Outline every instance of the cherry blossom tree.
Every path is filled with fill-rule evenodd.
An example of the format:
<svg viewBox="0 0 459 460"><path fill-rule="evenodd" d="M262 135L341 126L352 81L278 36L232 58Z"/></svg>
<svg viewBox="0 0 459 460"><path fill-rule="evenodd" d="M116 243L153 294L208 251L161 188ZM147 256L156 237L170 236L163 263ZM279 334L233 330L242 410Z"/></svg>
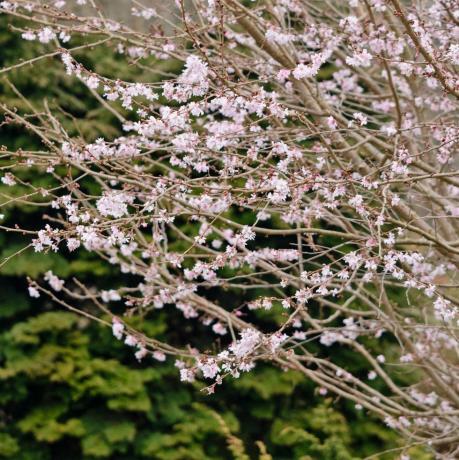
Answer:
<svg viewBox="0 0 459 460"><path fill-rule="evenodd" d="M426 444L438 458L451 459L459 455L458 285L459 247L459 173L456 168L459 139L459 5L456 0L210 0L176 1L166 19L147 3L133 0L128 12L146 21L141 31L106 17L94 0L58 1L0 1L1 12L11 17L13 30L27 40L46 44L46 53L2 70L3 74L46 58L83 83L104 108L115 114L125 130L121 137L91 141L69 135L52 111L23 113L2 104L5 123L22 125L43 141L41 151L2 151L1 180L7 186L19 184L29 192L5 200L3 207L16 200L42 206L44 221L35 229L5 228L28 235L34 252L91 251L126 274L126 285L105 290L76 281L65 282L49 271L43 280L30 280L30 296L44 296L113 328L114 339L123 340L139 359L175 359L181 381L205 380L209 393L263 361L298 371L317 384L320 394L332 393L355 402L356 408L375 414L406 437L407 445ZM210 346L200 349L188 341L165 343L131 328L128 319L133 314L154 315L158 308L172 314L177 309L206 336ZM148 73L148 82L113 80L86 67L76 56L94 46L105 46ZM369 368L366 375L354 375L350 364L335 361L337 347L363 359ZM54 186L45 190L20 177L29 168L53 178ZM218 301L220 295L237 291L236 303ZM88 15L72 14L73 5L88 4ZM414 376L410 384L401 384L396 375L406 373ZM166 63L179 63L178 75L164 70ZM278 319L271 322L261 319L266 309ZM122 303L126 315L110 313ZM84 45L72 46L76 37L84 38Z"/></svg>

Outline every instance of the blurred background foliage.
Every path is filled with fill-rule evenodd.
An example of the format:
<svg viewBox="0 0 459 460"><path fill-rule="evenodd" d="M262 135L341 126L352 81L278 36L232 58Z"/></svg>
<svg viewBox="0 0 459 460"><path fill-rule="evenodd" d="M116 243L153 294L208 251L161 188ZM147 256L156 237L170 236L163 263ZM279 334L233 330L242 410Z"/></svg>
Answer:
<svg viewBox="0 0 459 460"><path fill-rule="evenodd" d="M224 459L258 459L347 460L364 458L378 452L403 446L403 441L382 423L345 401L329 396L320 396L314 385L299 374L263 365L237 380L226 381L212 396L202 393L203 383L182 384L172 361L160 363L147 359L138 364L131 349L114 339L110 330L68 311L44 298L30 299L27 294L26 277L39 278L48 270L67 280L74 276L91 285L96 280L99 287L115 282L121 274L84 251L69 256L58 254L39 254L27 249L2 267L0 275L0 457L20 460L129 459L187 460ZM57 57L44 59L10 72L0 80L0 102L23 112L30 112L30 104L39 110L48 105L52 111L61 113L63 123L72 135L83 135L87 141L99 137L112 138L121 132L120 123L113 114L103 108L94 96L74 78L68 77ZM147 78L122 58L102 47L76 55L86 66L107 76L130 80ZM25 42L7 27L5 17L0 17L0 66L4 67L38 55L46 49L42 45ZM176 333L193 335L193 329L177 314L170 320L160 311L152 317L134 319L146 333L159 337L173 337ZM34 229L42 217L33 207L15 202L1 208L4 223ZM19 126L1 126L0 144L12 149L41 148L37 138ZM20 234L0 232L0 261L27 245ZM21 186L7 187L0 183L0 203L21 193ZM37 185L46 185L48 179L32 168L23 173ZM334 352L343 360L353 359L346 350L335 348ZM411 449L411 459L429 459L423 452ZM238 293L227 292L221 303L234 302ZM400 458L398 450L374 458L389 459ZM364 372L364 363L354 362L355 372Z"/></svg>

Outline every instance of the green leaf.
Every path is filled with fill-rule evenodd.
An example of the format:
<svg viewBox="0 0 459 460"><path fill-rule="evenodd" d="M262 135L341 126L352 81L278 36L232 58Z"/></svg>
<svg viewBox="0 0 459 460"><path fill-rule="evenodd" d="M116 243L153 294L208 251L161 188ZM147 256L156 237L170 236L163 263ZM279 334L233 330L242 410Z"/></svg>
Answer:
<svg viewBox="0 0 459 460"><path fill-rule="evenodd" d="M126 421L122 422L111 425L104 429L104 433L107 439L111 443L117 443L123 441L132 441L134 438L136 433L136 429L134 424Z"/></svg>
<svg viewBox="0 0 459 460"><path fill-rule="evenodd" d="M67 421L59 422L58 419L67 409L65 405L61 404L47 404L49 405L37 407L33 410L24 418L18 424L18 428L25 433L32 433L38 441L43 441L51 443L55 442L66 436L73 436L80 437L84 435L85 431L81 420L74 418L68 419Z"/></svg>
<svg viewBox="0 0 459 460"><path fill-rule="evenodd" d="M0 432L0 457L7 457L11 458L12 457L19 452L19 444L17 440L8 434Z"/></svg>
<svg viewBox="0 0 459 460"><path fill-rule="evenodd" d="M108 442L101 433L97 433L83 438L82 443L83 454L86 456L103 457L108 457L113 451Z"/></svg>
<svg viewBox="0 0 459 460"><path fill-rule="evenodd" d="M59 332L71 329L79 319L79 317L73 313L63 312L46 312L25 322L19 323L14 326L8 334L8 338L13 342L19 344L38 344L40 341L40 334L47 333L55 334Z"/></svg>

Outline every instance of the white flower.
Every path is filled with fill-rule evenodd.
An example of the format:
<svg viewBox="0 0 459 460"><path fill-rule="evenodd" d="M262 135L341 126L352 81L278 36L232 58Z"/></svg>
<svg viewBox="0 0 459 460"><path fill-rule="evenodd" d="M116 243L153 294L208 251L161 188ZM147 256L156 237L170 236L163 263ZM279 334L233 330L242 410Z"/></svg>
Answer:
<svg viewBox="0 0 459 460"><path fill-rule="evenodd" d="M212 379L216 377L220 369L218 365L214 359L208 359L204 361L198 361L197 364L198 368L200 369L203 374L204 377Z"/></svg>
<svg viewBox="0 0 459 460"><path fill-rule="evenodd" d="M67 247L70 252L71 252L77 249L80 245L80 241L75 238L69 238L67 241Z"/></svg>
<svg viewBox="0 0 459 460"><path fill-rule="evenodd" d="M164 362L166 360L166 356L163 352L159 351L154 351L152 355L154 359L158 360L156 361Z"/></svg>
<svg viewBox="0 0 459 460"><path fill-rule="evenodd" d="M114 336L119 340L121 340L123 336L124 328L124 324L117 319L118 318L113 318L112 327L112 331Z"/></svg>
<svg viewBox="0 0 459 460"><path fill-rule="evenodd" d="M99 78L98 78L94 76L91 76L86 79L86 83L89 88L93 89L97 89L99 86L100 82Z"/></svg>
<svg viewBox="0 0 459 460"><path fill-rule="evenodd" d="M377 373L373 370L368 373L368 378L369 380L373 380L377 377Z"/></svg>
<svg viewBox="0 0 459 460"><path fill-rule="evenodd" d="M246 356L253 352L256 347L261 341L261 334L257 331L253 329L244 329L240 334L241 338L230 346L229 348L234 354L237 358L241 358Z"/></svg>
<svg viewBox="0 0 459 460"><path fill-rule="evenodd" d="M348 56L346 59L346 63L351 66L358 67L368 67L371 65L372 55L365 49L363 49L363 50L359 52L355 52L352 56Z"/></svg>
<svg viewBox="0 0 459 460"><path fill-rule="evenodd" d="M59 38L62 43L66 43L70 41L71 37L71 36L66 33L62 31L62 32L59 33Z"/></svg>
<svg viewBox="0 0 459 460"><path fill-rule="evenodd" d="M38 32L38 39L41 43L46 44L56 38L56 34L51 28L47 27L45 27Z"/></svg>
<svg viewBox="0 0 459 460"><path fill-rule="evenodd" d="M55 291L61 291L64 285L64 281L59 279L59 278L52 273L52 271L48 271L47 273L46 271L44 278Z"/></svg>
<svg viewBox="0 0 459 460"><path fill-rule="evenodd" d="M344 260L348 266L352 269L356 269L360 264L362 260L362 256L361 256L354 251L344 256Z"/></svg>
<svg viewBox="0 0 459 460"><path fill-rule="evenodd" d="M320 342L321 344L326 346L330 346L334 343L341 340L343 336L339 333L331 331L325 331L321 334L320 338Z"/></svg>
<svg viewBox="0 0 459 460"><path fill-rule="evenodd" d="M180 380L184 382L194 382L195 378L195 375L193 370L187 368L183 368L181 369L180 370Z"/></svg>
<svg viewBox="0 0 459 460"><path fill-rule="evenodd" d="M368 123L368 119L364 114L360 112L356 112L353 116L356 121L358 121L360 126L364 126Z"/></svg>
<svg viewBox="0 0 459 460"><path fill-rule="evenodd" d="M222 323L218 322L212 326L212 330L217 334L222 335L226 335L227 333L227 329Z"/></svg>
<svg viewBox="0 0 459 460"><path fill-rule="evenodd" d="M128 208L127 204L133 201L132 197L122 192L111 192L106 194L97 201L97 208L102 216L111 216L117 218L121 217L128 213Z"/></svg>
<svg viewBox="0 0 459 460"><path fill-rule="evenodd" d="M330 116L326 118L327 125L330 129L334 130L338 128L338 124L336 120L331 116Z"/></svg>
<svg viewBox="0 0 459 460"><path fill-rule="evenodd" d="M16 184L16 182L13 175L9 173L7 173L1 178L1 182L6 185L8 186L12 186Z"/></svg>
<svg viewBox="0 0 459 460"><path fill-rule="evenodd" d="M35 33L31 31L27 31L23 33L22 33L21 37L25 40L29 41L33 41L37 39L37 37Z"/></svg>
<svg viewBox="0 0 459 460"><path fill-rule="evenodd" d="M30 297L34 298L38 298L40 297L40 293L39 292L35 287L29 285L28 290Z"/></svg>
<svg viewBox="0 0 459 460"><path fill-rule="evenodd" d="M283 31L271 28L271 29L267 30L265 36L268 41L279 44L280 45L285 45L289 43L294 40L295 36L292 34L283 32Z"/></svg>
<svg viewBox="0 0 459 460"><path fill-rule="evenodd" d="M131 335L127 335L125 339L124 343L129 346L136 346L138 344L138 340L133 336Z"/></svg>
<svg viewBox="0 0 459 460"><path fill-rule="evenodd" d="M440 320L447 322L452 321L458 315L459 309L453 305L450 301L441 297L437 297L434 303L435 317Z"/></svg>
<svg viewBox="0 0 459 460"><path fill-rule="evenodd" d="M448 59L455 65L459 65L459 44L453 44L451 45L450 46L447 55Z"/></svg>
<svg viewBox="0 0 459 460"><path fill-rule="evenodd" d="M148 350L146 348L142 347L141 347L135 352L135 356L138 361L140 361L148 354Z"/></svg>
<svg viewBox="0 0 459 460"><path fill-rule="evenodd" d="M269 347L272 353L274 353L280 346L283 342L288 339L288 334L283 334L277 333L272 335L269 339Z"/></svg>
<svg viewBox="0 0 459 460"><path fill-rule="evenodd" d="M101 291L101 297L103 301L107 303L111 301L117 301L121 300L121 296L119 294L116 290L109 290L107 291Z"/></svg>

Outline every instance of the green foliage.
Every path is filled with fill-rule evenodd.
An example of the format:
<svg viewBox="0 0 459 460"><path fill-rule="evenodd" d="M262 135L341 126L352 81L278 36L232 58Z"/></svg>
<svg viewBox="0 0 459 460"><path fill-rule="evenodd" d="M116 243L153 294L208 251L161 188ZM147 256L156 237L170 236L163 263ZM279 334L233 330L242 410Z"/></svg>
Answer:
<svg viewBox="0 0 459 460"><path fill-rule="evenodd" d="M19 449L19 445L16 439L8 434L4 433L0 433L0 457L12 457L18 453Z"/></svg>

